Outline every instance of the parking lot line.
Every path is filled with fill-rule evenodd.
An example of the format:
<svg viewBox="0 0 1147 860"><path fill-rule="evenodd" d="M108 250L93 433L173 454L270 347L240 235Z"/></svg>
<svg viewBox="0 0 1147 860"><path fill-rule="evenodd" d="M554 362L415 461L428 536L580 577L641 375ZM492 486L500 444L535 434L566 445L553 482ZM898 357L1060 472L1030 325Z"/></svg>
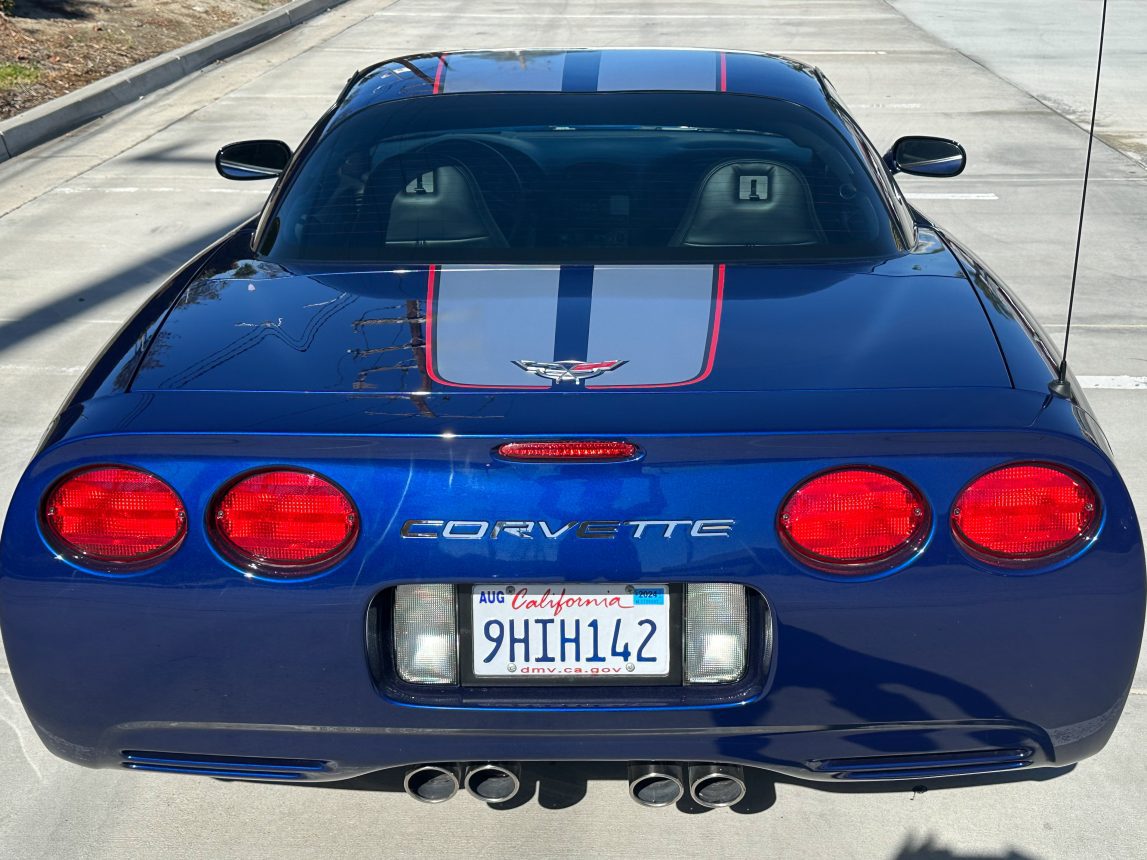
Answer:
<svg viewBox="0 0 1147 860"><path fill-rule="evenodd" d="M1147 376L1081 376L1076 377L1083 388L1093 389L1136 390L1147 390Z"/></svg>
<svg viewBox="0 0 1147 860"><path fill-rule="evenodd" d="M944 193L924 192L917 192L905 191L905 196L911 199L930 200L999 200L998 196L994 193L986 192L977 193L969 192L948 192Z"/></svg>
<svg viewBox="0 0 1147 860"><path fill-rule="evenodd" d="M1106 330L1143 329L1147 329L1147 323L1085 323L1073 322L1072 326L1073 330L1084 329ZM1056 329L1062 330L1067 326L1063 323L1045 323L1043 327L1049 330Z"/></svg>
<svg viewBox="0 0 1147 860"><path fill-rule="evenodd" d="M745 20L745 14L631 13L575 13L554 11L564 19L595 19L676 20ZM526 12L479 12L457 11L418 11L388 10L374 13L376 17L448 18L485 19L538 19L546 14L545 10ZM755 21L842 20L855 21L885 19L884 15L862 15L841 13L837 14L804 14L752 15Z"/></svg>
<svg viewBox="0 0 1147 860"><path fill-rule="evenodd" d="M191 193L248 194L255 194L266 197L268 193L267 188L210 188L206 187L192 188L185 188L166 186L147 187L139 186L65 186L53 189L51 193L59 194L102 193L122 194L131 193L176 193L180 194Z"/></svg>
<svg viewBox="0 0 1147 860"><path fill-rule="evenodd" d="M86 365L72 366L54 366L38 364L0 364L0 374L7 375L35 375L58 376L68 376L77 375L86 369Z"/></svg>

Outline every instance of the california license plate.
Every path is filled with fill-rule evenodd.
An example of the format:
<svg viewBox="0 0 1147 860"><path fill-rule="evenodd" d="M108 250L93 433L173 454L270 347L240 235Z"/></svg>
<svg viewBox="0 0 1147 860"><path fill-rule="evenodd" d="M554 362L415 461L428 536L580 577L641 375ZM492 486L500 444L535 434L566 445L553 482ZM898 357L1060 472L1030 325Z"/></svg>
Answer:
<svg viewBox="0 0 1147 860"><path fill-rule="evenodd" d="M673 667L671 592L667 584L581 584L561 583L490 587L473 585L470 595L471 673L477 679L529 682L604 681L646 683L670 677Z"/></svg>

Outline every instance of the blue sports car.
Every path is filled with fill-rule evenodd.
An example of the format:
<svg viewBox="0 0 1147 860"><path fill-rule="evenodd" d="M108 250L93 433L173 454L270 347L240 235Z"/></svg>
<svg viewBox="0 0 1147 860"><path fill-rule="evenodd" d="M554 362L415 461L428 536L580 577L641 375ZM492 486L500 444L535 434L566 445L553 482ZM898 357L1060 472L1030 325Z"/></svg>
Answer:
<svg viewBox="0 0 1147 860"><path fill-rule="evenodd" d="M487 803L514 797L522 762L629 762L629 793L642 804L734 805L744 797L746 767L812 780L912 780L1068 765L1100 750L1113 731L1132 682L1144 621L1144 553L1135 513L1101 430L1073 380L1055 386L1059 353L1019 301L980 261L904 201L893 174L952 176L964 169L965 151L950 139L903 137L881 156L817 69L781 57L739 52L630 49L422 54L358 71L295 151L275 140L225 145L215 164L231 180L277 179L262 212L198 256L162 286L111 342L63 406L14 494L0 546L0 620L14 681L43 743L73 763L250 780L333 781L398 768L412 797L436 803L464 788Z"/></svg>

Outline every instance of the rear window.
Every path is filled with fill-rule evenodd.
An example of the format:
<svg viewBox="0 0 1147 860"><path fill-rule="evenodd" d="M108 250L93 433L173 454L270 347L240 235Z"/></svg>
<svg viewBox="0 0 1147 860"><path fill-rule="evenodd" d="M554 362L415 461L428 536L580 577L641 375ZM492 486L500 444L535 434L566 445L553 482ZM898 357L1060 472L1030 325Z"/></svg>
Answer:
<svg viewBox="0 0 1147 860"><path fill-rule="evenodd" d="M691 93L556 94L443 94L371 106L337 122L296 172L263 234L261 254L278 262L631 262L823 259L887 256L898 251L890 213L865 168L838 130L812 112L789 102L750 96Z"/></svg>

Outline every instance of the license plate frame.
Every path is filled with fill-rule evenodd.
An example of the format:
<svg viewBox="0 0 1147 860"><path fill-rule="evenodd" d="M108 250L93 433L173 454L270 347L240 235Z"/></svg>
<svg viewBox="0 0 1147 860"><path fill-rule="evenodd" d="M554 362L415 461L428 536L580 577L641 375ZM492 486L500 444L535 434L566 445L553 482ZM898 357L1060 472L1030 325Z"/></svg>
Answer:
<svg viewBox="0 0 1147 860"><path fill-rule="evenodd" d="M509 675L476 675L473 670L474 647L472 594L475 588L486 589L494 585L505 587L506 583L475 583L459 585L456 589L458 628L459 677L462 685L468 687L505 687L509 686L533 688L583 686L652 687L681 687L683 675L683 646L682 585L678 583L667 583L669 626L668 646L669 652L669 671L667 675L647 676L605 675L521 676ZM641 581L622 582L640 587ZM515 585L532 585L536 583L515 583Z"/></svg>

